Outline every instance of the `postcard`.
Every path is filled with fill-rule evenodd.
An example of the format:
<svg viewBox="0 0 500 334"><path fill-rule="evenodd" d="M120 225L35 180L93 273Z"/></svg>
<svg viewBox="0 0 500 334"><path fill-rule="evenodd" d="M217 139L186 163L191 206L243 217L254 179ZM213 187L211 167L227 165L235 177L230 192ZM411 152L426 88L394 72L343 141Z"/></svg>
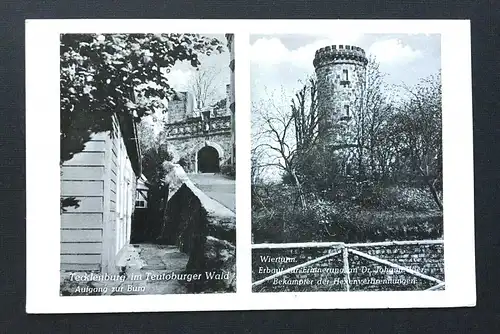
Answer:
<svg viewBox="0 0 500 334"><path fill-rule="evenodd" d="M475 288L470 23L462 20L26 20L27 261L27 313L151 312L232 310L441 307L475 306Z"/></svg>

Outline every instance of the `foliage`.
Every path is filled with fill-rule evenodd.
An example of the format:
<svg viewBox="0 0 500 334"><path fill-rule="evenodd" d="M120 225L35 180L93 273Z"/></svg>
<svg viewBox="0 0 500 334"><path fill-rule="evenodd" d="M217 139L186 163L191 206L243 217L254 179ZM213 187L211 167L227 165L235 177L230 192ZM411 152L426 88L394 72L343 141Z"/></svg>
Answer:
<svg viewBox="0 0 500 334"><path fill-rule="evenodd" d="M297 197L293 187L281 185L261 186L254 189L255 194L252 199L252 231L255 243L270 242L282 243L287 242L328 241L359 242L437 238L442 237L442 212L429 209L433 202L426 192L412 189L389 189L390 195L375 198L384 198L382 202L362 206L353 201L328 201L311 195L307 197L307 204L305 208L300 208L293 204L293 199ZM405 199L398 196L404 194L411 195Z"/></svg>
<svg viewBox="0 0 500 334"><path fill-rule="evenodd" d="M61 76L60 80L61 108L61 164L83 149L91 134L111 130L111 115L115 112L129 114L138 119L150 113L153 107L173 93L167 78L167 74L172 66L178 61L188 61L194 68L200 64L199 55L222 50L222 45L218 40L191 34L61 34L60 53Z"/></svg>
<svg viewBox="0 0 500 334"><path fill-rule="evenodd" d="M422 79L415 87L403 86L403 94L399 96L383 84L383 76L375 60L371 59L367 67L366 85L361 87L349 118L340 120L330 131L339 134L339 141L332 145L318 129L319 124L314 80L309 81L295 96L289 110L275 106L273 102L253 105L259 131L254 131L254 145L252 151L252 210L254 242L284 242L329 240L355 242L431 238L442 237L442 199L441 74ZM273 184L266 180L264 171L269 166L280 167L282 178Z"/></svg>
<svg viewBox="0 0 500 334"><path fill-rule="evenodd" d="M362 208L369 209L375 209L411 212L433 212L436 208L433 198L425 188L419 188L401 185L385 186L378 184L374 184L370 187L366 187L363 197L360 201Z"/></svg>
<svg viewBox="0 0 500 334"><path fill-rule="evenodd" d="M76 209L80 207L80 201L75 198L77 197L70 197L62 198L61 196L60 201L60 205L61 213L66 212L68 207L72 207Z"/></svg>
<svg viewBox="0 0 500 334"><path fill-rule="evenodd" d="M143 152L142 165L144 175L148 180L151 185L157 186L161 185L165 176L165 172L162 166L163 162L171 160L171 156L169 152L168 145L165 143L154 146Z"/></svg>
<svg viewBox="0 0 500 334"><path fill-rule="evenodd" d="M405 87L409 95L409 99L403 104L399 113L395 116L394 123L395 135L401 148L402 154L402 160L405 161L410 171L417 175L428 188L434 199L439 209L443 209L440 193L442 190L442 118L441 95L441 77L439 72L437 75L424 79L415 88L409 88Z"/></svg>
<svg viewBox="0 0 500 334"><path fill-rule="evenodd" d="M142 152L142 168L144 176L148 179L148 205L141 219L145 219L144 223L145 229L144 227L142 238L149 240L153 240L157 237L159 229L157 222L163 222L164 207L166 200L167 188L164 183L165 171L162 165L164 161L170 161L172 157L167 143L160 143L158 139L149 148Z"/></svg>
<svg viewBox="0 0 500 334"><path fill-rule="evenodd" d="M226 108L227 98L223 98L212 105L212 106L216 111L221 110L225 110Z"/></svg>
<svg viewBox="0 0 500 334"><path fill-rule="evenodd" d="M311 77L293 99L289 110L276 105L271 98L267 103L271 108L265 103L256 104L252 106L258 128L254 134L254 145L252 149L252 180L261 177L255 173L261 173L263 168L273 167L278 169L289 184L293 184L297 190L301 207L305 207L305 201L303 189L303 181L299 176L298 166L305 155L310 154L317 144L318 137L318 125L319 119L317 105L317 93L316 80Z"/></svg>
<svg viewBox="0 0 500 334"><path fill-rule="evenodd" d="M221 173L230 177L234 179L236 176L236 168L235 164L225 163L227 164L222 165L221 168Z"/></svg>
<svg viewBox="0 0 500 334"><path fill-rule="evenodd" d="M220 41L194 34L62 34L60 38L60 96L61 104L60 117L61 121L60 134L61 145L60 154L60 165L69 160L76 154L84 150L86 144L94 133L106 132L112 130L112 114L117 113L126 114L138 121L144 116L161 107L162 102L174 92L168 81L168 71L178 61L188 61L194 67L200 66L199 55L222 51L223 47ZM74 206L70 199L61 198L61 211L66 205Z"/></svg>
<svg viewBox="0 0 500 334"><path fill-rule="evenodd" d="M302 150L300 154L296 156L293 162L296 170L296 175L302 182L305 193L312 193L326 197L334 195L339 185L344 183L347 178L341 172L341 167L338 160L327 147L320 144L312 145L308 150ZM294 181L289 174L283 174L283 182L289 184Z"/></svg>
<svg viewBox="0 0 500 334"><path fill-rule="evenodd" d="M137 125L137 135L139 143L141 150L141 154L144 155L144 153L158 144L158 139L155 135L155 131L154 126L151 122L146 122L147 118L143 118Z"/></svg>

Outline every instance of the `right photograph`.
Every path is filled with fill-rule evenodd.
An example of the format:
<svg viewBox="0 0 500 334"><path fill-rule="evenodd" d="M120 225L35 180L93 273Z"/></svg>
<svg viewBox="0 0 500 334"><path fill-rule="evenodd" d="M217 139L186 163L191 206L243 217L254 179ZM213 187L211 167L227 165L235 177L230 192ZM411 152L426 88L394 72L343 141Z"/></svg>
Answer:
<svg viewBox="0 0 500 334"><path fill-rule="evenodd" d="M346 34L337 35L284 34L250 35L252 124L251 184L252 226L252 292L379 291L445 290L444 264L441 69L441 34Z"/></svg>

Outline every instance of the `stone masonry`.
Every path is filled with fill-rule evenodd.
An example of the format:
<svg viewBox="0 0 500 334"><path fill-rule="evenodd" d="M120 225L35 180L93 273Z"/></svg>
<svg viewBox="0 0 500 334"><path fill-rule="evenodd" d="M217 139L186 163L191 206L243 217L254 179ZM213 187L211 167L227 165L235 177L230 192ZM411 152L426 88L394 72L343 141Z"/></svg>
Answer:
<svg viewBox="0 0 500 334"><path fill-rule="evenodd" d="M236 142L235 133L235 77L234 73L235 67L234 42L234 34L226 34L227 46L230 52L230 62L229 67L231 71L230 78L230 84L226 86L227 94L227 104L228 112L231 116L231 148L232 146L231 160L234 167L236 160L236 149L235 140Z"/></svg>
<svg viewBox="0 0 500 334"><path fill-rule="evenodd" d="M377 263L354 254L349 253L348 257L351 291L407 291L424 290L436 285L436 283L417 277L405 272ZM283 276L276 280L272 280L254 288L254 292L305 291L345 291L342 253ZM440 280L444 280L444 250L442 244L424 244L420 245L401 245L354 247L354 249L417 271ZM257 281L280 271L314 259L332 252L340 250L340 248L297 248L293 249L253 249L252 254L253 281ZM291 259L285 263L262 261L262 256L277 259ZM298 280L302 280L301 284L293 284Z"/></svg>
<svg viewBox="0 0 500 334"><path fill-rule="evenodd" d="M324 47L316 51L313 63L316 72L318 93L319 123L319 132L326 140L327 145L331 148L335 147L335 152L343 162L347 169L356 154L352 148L356 144L355 137L357 116L362 112L364 94L366 83L366 66L368 61L364 51L361 47L346 45L334 45Z"/></svg>
<svg viewBox="0 0 500 334"><path fill-rule="evenodd" d="M194 103L191 94L187 92L181 92L177 96L169 105L166 122L162 136L173 146L174 150L178 156L176 160L181 161L186 171L193 172L198 172L197 161L199 152L203 147L208 146L213 147L217 152L220 165L227 163L231 153L231 115L227 113L227 108L209 108L201 110L193 110Z"/></svg>
<svg viewBox="0 0 500 334"><path fill-rule="evenodd" d="M185 272L196 273L212 272L222 276L222 279L211 279L207 277L199 280L188 286L188 290L192 292L210 291L215 292L233 292L236 288L236 237L235 214L225 206L212 199L195 186L186 174L180 165L165 162L163 166L166 173L166 182L169 186L168 199L164 216L162 232L156 241L166 244L175 244L181 252L188 254L189 258Z"/></svg>
<svg viewBox="0 0 500 334"><path fill-rule="evenodd" d="M210 147L216 150L219 167L226 165L235 166L235 106L234 53L234 34L226 34L227 44L230 55L230 82L226 87L226 102L224 106L217 104L217 106L200 109L195 109L195 102L193 96L188 92L179 92L169 103L162 136L173 148L174 156L174 162L180 162L187 172L199 172L198 167L199 151L205 147Z"/></svg>

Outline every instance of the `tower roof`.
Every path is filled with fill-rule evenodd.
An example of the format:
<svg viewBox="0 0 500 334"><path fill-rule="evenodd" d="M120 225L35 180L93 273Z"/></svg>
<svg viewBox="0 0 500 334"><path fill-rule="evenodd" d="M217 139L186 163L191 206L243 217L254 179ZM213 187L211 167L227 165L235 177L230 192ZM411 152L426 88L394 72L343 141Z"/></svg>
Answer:
<svg viewBox="0 0 500 334"><path fill-rule="evenodd" d="M357 46L345 45L332 45L321 48L316 51L315 56L313 63L316 69L331 63L335 61L349 60L361 62L360 63L365 66L368 62L364 49Z"/></svg>

